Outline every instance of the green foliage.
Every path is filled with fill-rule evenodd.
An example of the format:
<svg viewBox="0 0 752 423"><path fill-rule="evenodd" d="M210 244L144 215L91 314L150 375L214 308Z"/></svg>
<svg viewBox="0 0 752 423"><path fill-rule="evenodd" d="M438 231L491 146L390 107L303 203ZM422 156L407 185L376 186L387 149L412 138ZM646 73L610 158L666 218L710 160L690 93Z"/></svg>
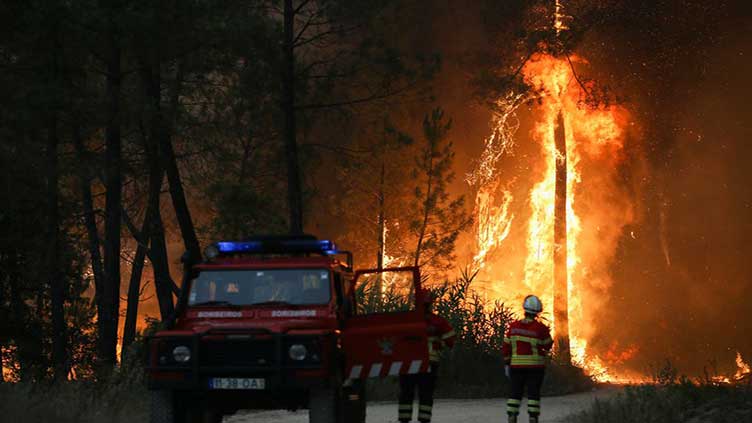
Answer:
<svg viewBox="0 0 752 423"><path fill-rule="evenodd" d="M379 280L379 275L361 279L356 287L356 296L358 304L357 314L387 313L391 312L408 311L414 308L414 293L410 283L395 283L395 279L383 280Z"/></svg>
<svg viewBox="0 0 752 423"><path fill-rule="evenodd" d="M417 242L413 255L415 263L436 272L446 271L453 266L455 242L460 233L472 225L472 218L465 208L464 196L452 197L448 191L449 184L453 181L455 175L452 170L452 163L454 158L453 143L447 139L451 126L451 120L446 120L442 110L438 107L423 119L423 143L419 145L412 176L416 181L412 201L414 214L410 216L409 227Z"/></svg>

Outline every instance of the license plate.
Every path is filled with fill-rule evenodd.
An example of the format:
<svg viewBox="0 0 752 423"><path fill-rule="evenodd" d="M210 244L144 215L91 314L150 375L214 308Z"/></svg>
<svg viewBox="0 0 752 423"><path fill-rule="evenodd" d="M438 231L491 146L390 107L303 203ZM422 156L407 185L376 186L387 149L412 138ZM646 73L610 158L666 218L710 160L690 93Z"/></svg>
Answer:
<svg viewBox="0 0 752 423"><path fill-rule="evenodd" d="M265 390L265 379L259 378L209 378L209 389L216 390Z"/></svg>

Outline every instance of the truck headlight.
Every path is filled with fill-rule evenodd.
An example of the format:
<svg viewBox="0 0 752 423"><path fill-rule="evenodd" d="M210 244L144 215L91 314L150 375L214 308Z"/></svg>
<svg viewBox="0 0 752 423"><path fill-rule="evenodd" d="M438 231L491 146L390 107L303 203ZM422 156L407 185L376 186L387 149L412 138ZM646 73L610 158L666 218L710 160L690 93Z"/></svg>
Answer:
<svg viewBox="0 0 752 423"><path fill-rule="evenodd" d="M300 344L293 344L289 349L289 357L293 360L298 361L302 361L306 359L307 355L307 349L304 345Z"/></svg>
<svg viewBox="0 0 752 423"><path fill-rule="evenodd" d="M185 346L177 346L172 350L173 359L178 363L186 363L190 361L191 357L191 352L189 348Z"/></svg>

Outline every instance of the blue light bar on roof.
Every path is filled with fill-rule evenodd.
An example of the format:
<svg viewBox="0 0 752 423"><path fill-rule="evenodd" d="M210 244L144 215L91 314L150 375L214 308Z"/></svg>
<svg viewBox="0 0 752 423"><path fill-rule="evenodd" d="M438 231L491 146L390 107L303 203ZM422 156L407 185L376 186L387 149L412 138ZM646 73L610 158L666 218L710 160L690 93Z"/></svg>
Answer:
<svg viewBox="0 0 752 423"><path fill-rule="evenodd" d="M262 252L262 243L257 241L243 242L237 242L224 241L220 242L217 242L216 245L219 250L220 254L228 254L248 252Z"/></svg>
<svg viewBox="0 0 752 423"><path fill-rule="evenodd" d="M304 239L284 239L286 240L260 241L220 241L215 244L221 254L257 253L255 254L274 253L319 253L328 254L329 251L336 251L336 246L332 241L326 240Z"/></svg>

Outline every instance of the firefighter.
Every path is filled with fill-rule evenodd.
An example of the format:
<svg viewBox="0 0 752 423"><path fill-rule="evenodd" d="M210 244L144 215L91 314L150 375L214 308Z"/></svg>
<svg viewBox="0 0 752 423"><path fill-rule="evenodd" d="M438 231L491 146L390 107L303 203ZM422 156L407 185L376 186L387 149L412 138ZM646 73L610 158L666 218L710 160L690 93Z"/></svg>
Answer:
<svg viewBox="0 0 752 423"><path fill-rule="evenodd" d="M529 295L524 299L523 306L525 317L510 324L504 337L503 350L506 376L511 380L511 390L507 405L508 423L516 423L524 392L527 387L529 423L537 423L540 412L540 393L545 371L545 359L553 344L549 328L537 319L542 310L542 304L539 298L534 295Z"/></svg>
<svg viewBox="0 0 752 423"><path fill-rule="evenodd" d="M427 324L429 361L430 361L429 373L410 374L400 375L400 386L398 418L399 422L408 422L412 419L413 411L413 404L416 388L418 395L419 402L418 421L425 423L430 422L432 417L433 397L436 383L441 352L446 348L452 348L456 337L455 333L448 321L432 312L435 297L429 292L423 292L418 302L425 304L425 316Z"/></svg>

